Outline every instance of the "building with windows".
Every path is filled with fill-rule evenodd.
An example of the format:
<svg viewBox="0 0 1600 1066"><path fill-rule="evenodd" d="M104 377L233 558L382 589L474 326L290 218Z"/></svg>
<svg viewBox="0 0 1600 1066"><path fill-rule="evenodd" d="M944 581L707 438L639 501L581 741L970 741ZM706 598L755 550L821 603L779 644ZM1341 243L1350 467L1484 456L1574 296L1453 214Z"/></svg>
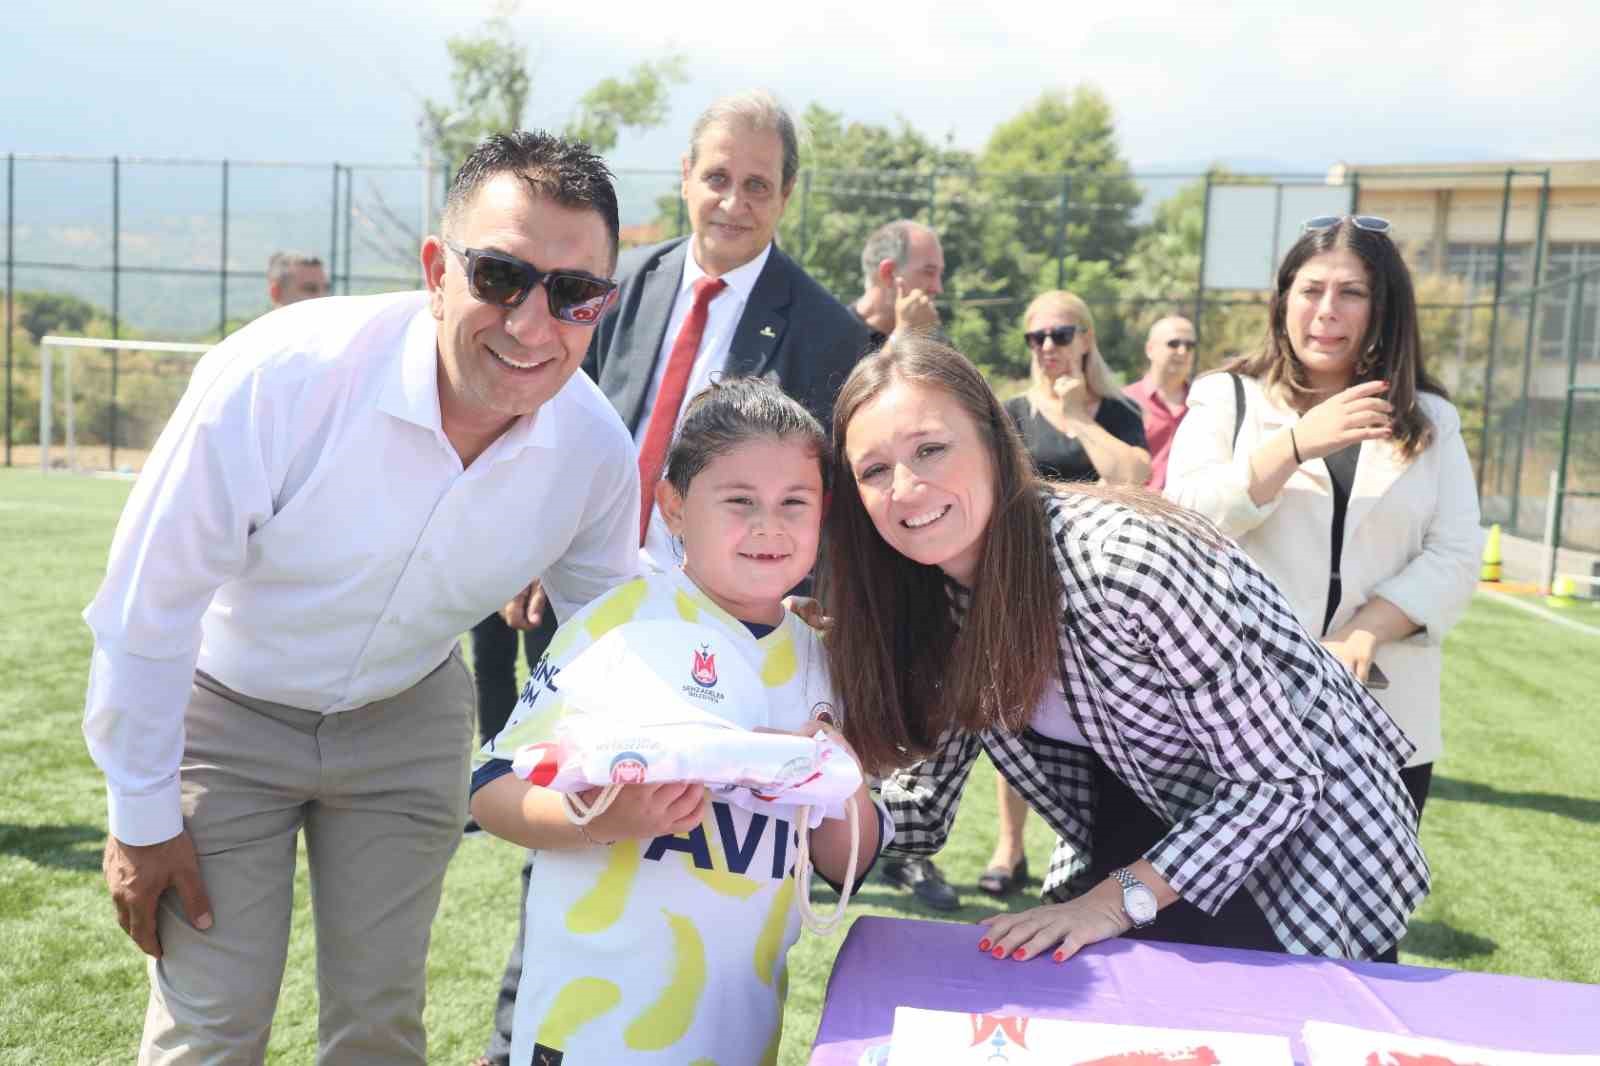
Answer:
<svg viewBox="0 0 1600 1066"><path fill-rule="evenodd" d="M1420 273L1437 272L1461 280L1470 303L1492 303L1503 250L1502 309L1514 315L1524 312L1536 270L1542 289L1535 304L1535 392L1546 394L1564 387L1568 343L1576 336L1580 377L1594 379L1600 363L1600 278L1586 278L1575 322L1568 306L1575 286L1552 285L1586 271L1600 271L1600 160L1455 164L1440 166L1340 164L1329 172L1329 183L1354 184L1358 210L1390 218L1414 268ZM1550 374L1551 365L1562 367L1559 376Z"/></svg>

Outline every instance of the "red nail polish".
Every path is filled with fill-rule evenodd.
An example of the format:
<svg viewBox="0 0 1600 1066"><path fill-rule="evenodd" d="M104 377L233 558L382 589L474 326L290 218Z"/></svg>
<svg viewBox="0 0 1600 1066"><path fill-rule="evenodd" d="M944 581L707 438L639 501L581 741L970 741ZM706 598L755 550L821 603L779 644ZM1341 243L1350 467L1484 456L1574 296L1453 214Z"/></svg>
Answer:
<svg viewBox="0 0 1600 1066"><path fill-rule="evenodd" d="M992 945L990 938L982 938L978 945L978 950L983 951L989 951Z"/></svg>
<svg viewBox="0 0 1600 1066"><path fill-rule="evenodd" d="M1025 949L1020 948L1015 951L1013 958L1019 961L1026 959L1027 953Z"/></svg>
<svg viewBox="0 0 1600 1066"><path fill-rule="evenodd" d="M1006 950L1002 947L997 947L993 949L992 955L997 959L1003 959L1006 955Z"/></svg>
<svg viewBox="0 0 1600 1066"><path fill-rule="evenodd" d="M1064 962L1066 957L1064 952L1059 950L1054 953L1053 958L1056 963Z"/></svg>

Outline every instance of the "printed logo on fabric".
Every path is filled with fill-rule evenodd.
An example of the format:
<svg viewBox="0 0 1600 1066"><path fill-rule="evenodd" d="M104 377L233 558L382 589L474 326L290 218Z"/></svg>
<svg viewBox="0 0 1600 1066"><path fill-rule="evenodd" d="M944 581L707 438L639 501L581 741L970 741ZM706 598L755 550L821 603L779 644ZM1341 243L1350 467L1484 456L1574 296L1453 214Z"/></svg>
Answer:
<svg viewBox="0 0 1600 1066"><path fill-rule="evenodd" d="M715 664L715 655L710 649L709 645L703 645L693 652L693 661L691 675L694 681L703 688L715 687L718 681Z"/></svg>
<svg viewBox="0 0 1600 1066"><path fill-rule="evenodd" d="M683 686L681 691L690 698L720 704L725 698L724 694L716 689L718 678L715 661L715 654L709 645L702 645L697 649L692 651L691 677L695 687Z"/></svg>
<svg viewBox="0 0 1600 1066"><path fill-rule="evenodd" d="M645 782L648 764L648 760L640 753L633 751L625 751L614 757L610 765L610 778L613 783L624 784L636 784Z"/></svg>

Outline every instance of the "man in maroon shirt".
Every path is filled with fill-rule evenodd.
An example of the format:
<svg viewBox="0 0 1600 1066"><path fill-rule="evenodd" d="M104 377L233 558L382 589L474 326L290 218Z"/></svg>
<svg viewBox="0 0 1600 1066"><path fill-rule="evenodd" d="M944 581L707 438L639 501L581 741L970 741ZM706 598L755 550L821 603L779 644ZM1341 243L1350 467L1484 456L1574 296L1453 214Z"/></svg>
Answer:
<svg viewBox="0 0 1600 1066"><path fill-rule="evenodd" d="M1147 487L1159 493L1164 485L1169 455L1176 429L1187 411L1186 401L1190 374L1195 361L1196 343L1194 327L1188 319L1170 314L1151 325L1145 349L1150 365L1149 372L1138 382L1123 389L1124 395L1140 404L1151 461L1151 471Z"/></svg>

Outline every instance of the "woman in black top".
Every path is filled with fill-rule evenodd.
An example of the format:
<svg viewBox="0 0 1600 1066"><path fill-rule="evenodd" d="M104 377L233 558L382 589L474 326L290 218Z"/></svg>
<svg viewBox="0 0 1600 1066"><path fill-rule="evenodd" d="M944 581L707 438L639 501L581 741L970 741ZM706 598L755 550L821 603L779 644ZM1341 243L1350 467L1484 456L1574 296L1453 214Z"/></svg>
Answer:
<svg viewBox="0 0 1600 1066"><path fill-rule="evenodd" d="M1073 293L1058 290L1044 293L1033 300L1024 316L1024 331L1031 355L1030 390L1004 404L1038 469L1044 477L1066 481L1100 481L1115 485L1141 485L1148 477L1150 463L1139 409L1123 398L1095 344L1094 322L1085 303Z"/></svg>
<svg viewBox="0 0 1600 1066"><path fill-rule="evenodd" d="M1138 486L1149 478L1150 462L1140 410L1123 398L1096 346L1092 315L1083 300L1070 292L1055 290L1036 296L1024 314L1024 331L1031 355L1031 389L1004 405L1040 475L1054 480ZM1019 887L1028 878L1022 832L1028 808L1022 797L1001 778L997 778L999 837L978 888L1000 897Z"/></svg>

